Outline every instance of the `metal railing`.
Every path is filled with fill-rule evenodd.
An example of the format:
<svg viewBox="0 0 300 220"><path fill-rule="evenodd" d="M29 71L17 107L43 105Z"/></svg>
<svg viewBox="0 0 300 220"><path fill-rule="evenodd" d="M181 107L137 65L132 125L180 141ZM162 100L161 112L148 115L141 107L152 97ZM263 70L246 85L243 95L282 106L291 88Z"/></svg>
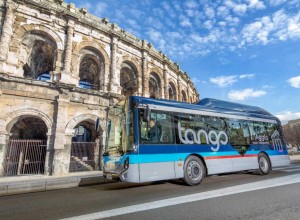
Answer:
<svg viewBox="0 0 300 220"><path fill-rule="evenodd" d="M31 174L44 174L45 164L45 160L47 145L47 140L10 140L8 146L6 155L5 168L5 176L13 176Z"/></svg>

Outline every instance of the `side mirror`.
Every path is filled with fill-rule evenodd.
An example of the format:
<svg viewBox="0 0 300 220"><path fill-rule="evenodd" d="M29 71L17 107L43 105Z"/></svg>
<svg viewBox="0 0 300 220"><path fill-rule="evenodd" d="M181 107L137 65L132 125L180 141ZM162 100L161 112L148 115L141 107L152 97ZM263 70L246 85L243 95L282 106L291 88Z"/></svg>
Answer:
<svg viewBox="0 0 300 220"><path fill-rule="evenodd" d="M145 122L149 122L150 120L151 110L148 105L147 105L145 109L144 108L143 121Z"/></svg>

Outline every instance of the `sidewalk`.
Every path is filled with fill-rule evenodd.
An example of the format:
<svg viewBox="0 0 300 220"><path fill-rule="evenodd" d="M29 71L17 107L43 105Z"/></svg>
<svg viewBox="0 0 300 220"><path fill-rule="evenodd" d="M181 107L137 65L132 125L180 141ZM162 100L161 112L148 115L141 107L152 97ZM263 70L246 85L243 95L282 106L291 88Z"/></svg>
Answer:
<svg viewBox="0 0 300 220"><path fill-rule="evenodd" d="M4 177L0 178L0 196L1 196L26 193L43 191L60 189L76 187L96 184L103 183L109 181L104 179L102 171L91 171L85 172L72 173L62 176L46 176L42 175L26 176Z"/></svg>
<svg viewBox="0 0 300 220"><path fill-rule="evenodd" d="M64 176L48 176L40 175L28 176L24 176L6 177L0 178L0 196L26 193L44 191L76 187L96 184L107 183L112 181L104 179L102 171L90 171L88 172L84 172L70 173ZM300 162L300 155L291 155L290 158L291 162Z"/></svg>
<svg viewBox="0 0 300 220"><path fill-rule="evenodd" d="M296 161L300 161L300 154L296 155L290 155L290 158L291 162Z"/></svg>

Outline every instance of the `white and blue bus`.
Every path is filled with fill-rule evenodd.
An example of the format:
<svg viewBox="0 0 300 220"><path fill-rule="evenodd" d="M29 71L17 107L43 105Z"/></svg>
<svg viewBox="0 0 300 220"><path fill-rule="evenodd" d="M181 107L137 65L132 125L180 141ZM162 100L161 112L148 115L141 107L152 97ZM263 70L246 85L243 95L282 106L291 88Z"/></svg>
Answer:
<svg viewBox="0 0 300 220"><path fill-rule="evenodd" d="M235 172L249 170L256 170L262 175L266 175L274 167L286 165L290 163L286 145L283 139L280 120L263 109L257 107L211 99L204 99L195 105L187 103L161 99L155 99L133 96L108 109L105 151L103 155L104 171L104 177L118 179L125 182L137 183L182 178L187 185L195 185L200 184L204 177L208 175Z"/></svg>

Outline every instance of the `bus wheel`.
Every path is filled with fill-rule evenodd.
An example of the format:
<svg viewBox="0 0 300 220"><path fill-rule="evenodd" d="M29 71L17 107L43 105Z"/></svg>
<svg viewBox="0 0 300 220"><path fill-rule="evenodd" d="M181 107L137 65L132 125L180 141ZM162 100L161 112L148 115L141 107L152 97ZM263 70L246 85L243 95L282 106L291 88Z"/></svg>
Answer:
<svg viewBox="0 0 300 220"><path fill-rule="evenodd" d="M203 179L204 179L206 172L206 171L205 167L203 163L198 157L194 156L189 156L186 161L184 165L184 177L183 179L186 184L191 186L200 184Z"/></svg>
<svg viewBox="0 0 300 220"><path fill-rule="evenodd" d="M258 162L259 168L258 170L260 175L267 175L271 169L271 164L269 159L266 155L262 153L263 154L259 154L258 158Z"/></svg>

